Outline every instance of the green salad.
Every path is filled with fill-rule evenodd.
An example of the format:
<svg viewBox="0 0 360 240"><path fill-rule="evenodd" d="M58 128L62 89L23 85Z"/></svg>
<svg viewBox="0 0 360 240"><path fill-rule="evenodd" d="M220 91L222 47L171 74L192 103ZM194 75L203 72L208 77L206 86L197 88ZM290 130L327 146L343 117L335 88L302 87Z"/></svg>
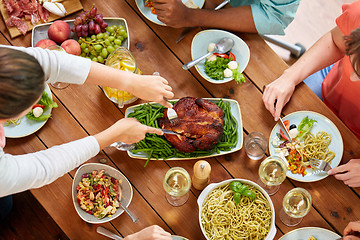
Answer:
<svg viewBox="0 0 360 240"><path fill-rule="evenodd" d="M29 119L37 121L44 121L51 117L51 114L41 114L44 112L49 109L58 107L57 103L52 100L48 95L48 93L44 92L43 92L42 96L38 103L34 105L32 109L26 116ZM40 108L42 109L41 113L38 117L38 114L36 113Z"/></svg>

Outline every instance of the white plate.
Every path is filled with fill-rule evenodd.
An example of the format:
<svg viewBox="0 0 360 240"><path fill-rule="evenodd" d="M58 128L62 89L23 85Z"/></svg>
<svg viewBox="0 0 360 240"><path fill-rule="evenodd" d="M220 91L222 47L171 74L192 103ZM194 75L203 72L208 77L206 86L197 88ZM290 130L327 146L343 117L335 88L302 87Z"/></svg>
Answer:
<svg viewBox="0 0 360 240"><path fill-rule="evenodd" d="M189 240L187 238L180 236L173 235L171 236L172 240Z"/></svg>
<svg viewBox="0 0 360 240"><path fill-rule="evenodd" d="M110 176L121 181L120 185L122 192L122 197L121 202L124 206L128 207L129 206L133 196L133 192L132 187L130 183L126 177L120 172L116 169L105 164L97 163L88 163L79 167L74 177L72 187L72 195L73 203L78 214L85 222L96 224L103 223L114 220L116 218L121 215L125 211L121 207L117 209L115 213L110 217L105 217L100 219L88 213L81 209L78 203L77 198L77 192L76 188L82 178L82 174L90 173L94 170L101 171L99 170L104 170L106 175Z"/></svg>
<svg viewBox="0 0 360 240"><path fill-rule="evenodd" d="M321 228L315 227L306 227L302 228L296 229L286 234L280 238L278 239L281 240L307 240L312 236L316 238L318 240L335 240L341 237L337 234L329 230Z"/></svg>
<svg viewBox="0 0 360 240"><path fill-rule="evenodd" d="M231 51L236 57L236 61L239 65L242 73L248 64L250 57L250 51L247 45L242 39L235 35L229 32L221 30L212 29L210 30L205 30L200 32L195 35L192 41L191 48L191 56L193 60L198 58L208 53L208 45L211 43L216 43L223 38L226 37L230 38L234 40L234 45ZM204 60L195 65L196 69L203 78L212 83L218 84L223 83L230 82L234 78L225 78L222 80L216 80L209 77L205 72L205 60Z"/></svg>
<svg viewBox="0 0 360 240"><path fill-rule="evenodd" d="M343 143L341 135L335 124L331 122L328 118L318 113L309 111L299 111L290 114L284 117L283 120L289 120L291 124L296 124L297 127L302 119L307 116L311 119L318 121L312 126L311 133L315 134L320 131L324 131L330 134L332 138L332 140L328 148L336 154L330 165L333 168L339 165L342 158L343 152ZM312 174L313 171L310 169L306 169L307 173L304 177L300 174L294 174L290 172L292 171L287 171L287 177L302 182L311 182L318 181L327 177L328 176L326 173L317 175ZM271 155L279 155L275 152L273 144L272 146L272 141L276 134L280 132L280 128L279 125L275 125L270 135L269 140L269 150Z"/></svg>
<svg viewBox="0 0 360 240"><path fill-rule="evenodd" d="M234 148L229 151L220 151L220 153L213 153L210 155L196 157L188 158L170 158L165 160L183 160L203 158L209 157L213 157L227 154L232 153L241 149L243 145L243 128L240 108L239 104L236 100L228 99L222 99L225 104L228 102L230 103L231 111L232 114L237 121L238 123L238 140L237 144ZM141 159L145 159L147 161L148 157L145 153L137 153L135 154L130 151L128 151L128 155L132 158ZM134 109L143 104L139 104L139 105L132 106L126 109L125 116L126 118L130 113L134 112ZM215 103L219 102L221 98L203 98L205 99ZM152 158L149 160L156 160L156 158ZM158 103L150 103L153 104L159 105ZM172 100L172 101L176 101L179 99L174 99L176 100ZM161 160L163 159L158 159Z"/></svg>
<svg viewBox="0 0 360 240"><path fill-rule="evenodd" d="M8 126L4 126L4 124L3 123L5 135L8 138L19 138L24 137L36 132L37 131L42 127L44 126L47 121L48 120L42 121L37 121L29 119L25 116L23 116L20 124L18 125L14 125L12 124ZM52 100L52 95L50 89L46 83L45 88L45 92L49 94L48 95ZM43 114L47 115L50 114L52 109L47 109Z"/></svg>
<svg viewBox="0 0 360 240"><path fill-rule="evenodd" d="M136 0L136 4L141 13L149 20L154 23L160 25L165 26L167 25L157 19L157 15L152 13L150 8L149 7L145 7L144 2L146 0ZM196 5L201 9L203 7L205 0L193 0ZM187 0L182 0L183 3L187 2Z"/></svg>
<svg viewBox="0 0 360 240"><path fill-rule="evenodd" d="M32 31L32 38L31 43L33 48L36 45L39 40L44 39L48 39L48 36L47 32L51 24L52 23L47 23L43 24L40 24L35 26ZM123 18L111 18L105 17L103 18L108 24L108 26L118 25L122 25L125 29L128 35L128 36L126 40L122 42L121 46L125 47L129 49L130 44L130 40L128 28L126 20ZM71 29L73 26L74 19L72 20L65 20L69 25ZM78 39L76 35L72 32L71 33L72 39Z"/></svg>

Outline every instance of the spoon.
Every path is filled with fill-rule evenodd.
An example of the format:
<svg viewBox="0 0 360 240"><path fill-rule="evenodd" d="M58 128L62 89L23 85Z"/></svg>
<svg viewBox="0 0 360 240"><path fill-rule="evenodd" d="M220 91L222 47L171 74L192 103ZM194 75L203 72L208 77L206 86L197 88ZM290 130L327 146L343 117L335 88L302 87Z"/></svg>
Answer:
<svg viewBox="0 0 360 240"><path fill-rule="evenodd" d="M128 208L123 205L122 204L120 200L120 196L119 199L119 204L128 215L134 223L140 222L139 221L139 219L134 215L136 214L132 213L129 209L128 211Z"/></svg>
<svg viewBox="0 0 360 240"><path fill-rule="evenodd" d="M231 49L234 45L234 40L230 38L223 38L217 43L216 44L214 50L201 57L194 60L190 62L183 65L183 69L186 70L190 69L192 67L202 60L214 53L225 53L231 50Z"/></svg>

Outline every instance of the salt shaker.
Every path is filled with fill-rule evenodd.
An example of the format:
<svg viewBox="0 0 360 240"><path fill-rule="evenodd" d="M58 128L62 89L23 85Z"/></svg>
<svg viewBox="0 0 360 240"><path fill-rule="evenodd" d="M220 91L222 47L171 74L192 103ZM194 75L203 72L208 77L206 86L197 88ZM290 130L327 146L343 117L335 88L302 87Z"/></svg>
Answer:
<svg viewBox="0 0 360 240"><path fill-rule="evenodd" d="M193 173L192 182L195 189L200 190L204 189L209 182L210 180L210 176L211 168L210 164L206 161L202 160L195 162L193 169Z"/></svg>

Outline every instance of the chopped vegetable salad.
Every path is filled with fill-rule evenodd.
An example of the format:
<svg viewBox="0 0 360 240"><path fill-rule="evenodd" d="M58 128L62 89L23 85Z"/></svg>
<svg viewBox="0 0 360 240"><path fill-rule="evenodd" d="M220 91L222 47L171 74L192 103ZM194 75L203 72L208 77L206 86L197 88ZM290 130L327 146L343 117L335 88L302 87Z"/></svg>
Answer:
<svg viewBox="0 0 360 240"><path fill-rule="evenodd" d="M97 171L95 170L91 173L83 174L82 179L79 183L76 189L77 191L77 200L81 208L88 213L93 215L99 219L101 219L106 216L110 217L115 213L117 209L120 205L119 201L121 198L121 191L120 184L119 180L104 174L104 170Z"/></svg>

